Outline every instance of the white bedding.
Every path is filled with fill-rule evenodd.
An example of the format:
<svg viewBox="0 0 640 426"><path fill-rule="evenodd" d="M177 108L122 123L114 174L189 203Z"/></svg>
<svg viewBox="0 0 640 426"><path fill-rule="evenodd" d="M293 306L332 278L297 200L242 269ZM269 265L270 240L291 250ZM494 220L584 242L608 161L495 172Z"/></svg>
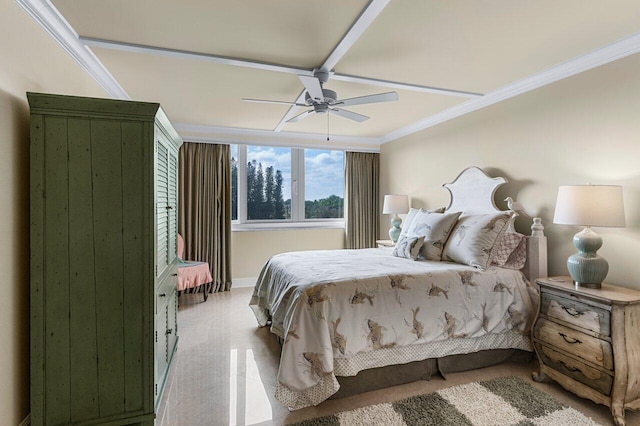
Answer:
<svg viewBox="0 0 640 426"><path fill-rule="evenodd" d="M417 261L394 257L389 249L364 249L283 253L271 258L261 272L250 303L261 326L266 325L270 314L272 319L271 331L284 338L276 394L277 399L290 408L297 409L320 403L337 391L339 386L335 376L355 374L362 369L447 355L494 348L510 348L529 349L528 332L533 313L526 280L521 272L499 268L491 268L483 272L471 267L449 262Z"/></svg>

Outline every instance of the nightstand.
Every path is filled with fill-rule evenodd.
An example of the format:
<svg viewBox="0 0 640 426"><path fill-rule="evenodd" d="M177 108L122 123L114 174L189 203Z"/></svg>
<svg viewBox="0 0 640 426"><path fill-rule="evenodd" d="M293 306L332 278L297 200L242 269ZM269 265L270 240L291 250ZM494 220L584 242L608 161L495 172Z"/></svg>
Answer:
<svg viewBox="0 0 640 426"><path fill-rule="evenodd" d="M378 248L385 247L393 247L396 245L390 240L376 240L376 243Z"/></svg>
<svg viewBox="0 0 640 426"><path fill-rule="evenodd" d="M536 281L540 288L540 302L537 316L532 329L534 346L540 363L540 371L532 373L535 381L542 381L547 376L577 395L610 407L615 424L619 426L625 425L625 409L640 410L640 291L633 290L603 283L601 289L591 289L574 286L571 277L540 278Z"/></svg>

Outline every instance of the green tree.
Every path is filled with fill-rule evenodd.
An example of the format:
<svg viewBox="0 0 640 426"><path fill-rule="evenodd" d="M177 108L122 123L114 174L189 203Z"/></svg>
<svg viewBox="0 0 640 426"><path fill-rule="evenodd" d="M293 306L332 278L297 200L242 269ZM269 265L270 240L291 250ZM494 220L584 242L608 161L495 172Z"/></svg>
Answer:
<svg viewBox="0 0 640 426"><path fill-rule="evenodd" d="M283 178L281 170L277 170L275 176L275 185L273 190L274 208L274 219L283 219L287 218L285 210L282 188L283 188Z"/></svg>
<svg viewBox="0 0 640 426"><path fill-rule="evenodd" d="M265 202L264 209L265 217L271 219L275 218L275 196L274 192L276 184L273 166L270 166L265 169L265 186L264 190L265 196Z"/></svg>
<svg viewBox="0 0 640 426"><path fill-rule="evenodd" d="M262 164L258 163L256 170L255 190L256 198L256 210L257 218L263 219L268 218L265 214L264 203L264 174Z"/></svg>
<svg viewBox="0 0 640 426"><path fill-rule="evenodd" d="M257 164L255 160L247 163L247 218L252 219L256 218L258 198L256 192L256 168Z"/></svg>
<svg viewBox="0 0 640 426"><path fill-rule="evenodd" d="M283 197L283 178L282 173L279 169L274 174L274 170L273 166L269 166L263 172L263 166L255 160L247 163L247 219L251 220L270 219L283 219L287 218Z"/></svg>
<svg viewBox="0 0 640 426"><path fill-rule="evenodd" d="M309 219L316 218L340 218L344 217L344 202L343 198L336 195L332 195L326 198L312 201L310 200L305 201L305 217Z"/></svg>

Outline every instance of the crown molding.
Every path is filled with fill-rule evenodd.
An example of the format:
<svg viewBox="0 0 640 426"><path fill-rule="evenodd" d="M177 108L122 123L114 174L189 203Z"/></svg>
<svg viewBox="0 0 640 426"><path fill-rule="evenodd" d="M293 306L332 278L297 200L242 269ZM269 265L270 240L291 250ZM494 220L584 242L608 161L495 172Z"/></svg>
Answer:
<svg viewBox="0 0 640 426"><path fill-rule="evenodd" d="M253 144L273 146L280 146L325 149L335 149L368 152L379 152L379 138L338 135L331 135L328 143L326 139L327 135L314 133L292 132L276 132L268 130L263 130L181 123L173 123L174 127L185 141L234 144ZM236 139L237 136L242 136L241 140Z"/></svg>
<svg viewBox="0 0 640 426"><path fill-rule="evenodd" d="M486 94L481 98L470 100L419 121L386 134L380 138L380 143L384 144L461 116L522 94L614 61L621 59L633 54L640 52L640 32L589 53L575 58L510 84Z"/></svg>
<svg viewBox="0 0 640 426"><path fill-rule="evenodd" d="M115 99L131 100L131 99L125 91L91 50L82 44L77 33L49 0L16 0L16 2L81 66L106 92L110 96Z"/></svg>

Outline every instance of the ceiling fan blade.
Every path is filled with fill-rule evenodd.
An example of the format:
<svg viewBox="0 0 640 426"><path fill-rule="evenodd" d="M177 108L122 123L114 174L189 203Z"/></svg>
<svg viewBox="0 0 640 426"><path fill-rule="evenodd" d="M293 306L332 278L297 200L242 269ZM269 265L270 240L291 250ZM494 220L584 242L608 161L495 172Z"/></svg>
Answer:
<svg viewBox="0 0 640 426"><path fill-rule="evenodd" d="M307 117L313 113L314 113L314 110L309 110L302 112L303 113L297 115L286 121L288 123L292 123L297 122Z"/></svg>
<svg viewBox="0 0 640 426"><path fill-rule="evenodd" d="M307 107L310 105L298 103L282 101L268 100L252 99L246 98L242 98L242 101L248 102L263 103L280 104L291 105Z"/></svg>
<svg viewBox="0 0 640 426"><path fill-rule="evenodd" d="M370 117L350 111L342 109L331 108L330 112L345 118L353 120L359 122L363 122L369 119Z"/></svg>
<svg viewBox="0 0 640 426"><path fill-rule="evenodd" d="M364 104L373 103L396 101L399 99L397 92L387 92L383 93L352 98L337 101L335 105L348 106Z"/></svg>
<svg viewBox="0 0 640 426"><path fill-rule="evenodd" d="M311 98L317 101L322 102L324 101L324 95L318 78L312 76L298 75L299 78L305 87Z"/></svg>

